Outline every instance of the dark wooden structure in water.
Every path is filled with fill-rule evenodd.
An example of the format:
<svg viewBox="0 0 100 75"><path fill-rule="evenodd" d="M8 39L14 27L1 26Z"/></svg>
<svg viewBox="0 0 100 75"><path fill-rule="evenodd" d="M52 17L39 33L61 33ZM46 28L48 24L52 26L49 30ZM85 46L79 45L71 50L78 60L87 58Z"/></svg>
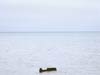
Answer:
<svg viewBox="0 0 100 75"><path fill-rule="evenodd" d="M57 71L57 69L55 68L50 68L44 69L40 68L39 71L40 73L45 72Z"/></svg>

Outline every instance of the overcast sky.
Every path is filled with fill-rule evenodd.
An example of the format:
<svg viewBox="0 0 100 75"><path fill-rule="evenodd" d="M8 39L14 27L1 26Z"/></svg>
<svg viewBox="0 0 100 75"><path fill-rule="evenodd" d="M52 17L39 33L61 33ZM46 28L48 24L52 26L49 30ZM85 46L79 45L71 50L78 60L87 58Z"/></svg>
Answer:
<svg viewBox="0 0 100 75"><path fill-rule="evenodd" d="M100 29L100 0L0 0L0 32L26 32L43 31L99 31Z"/></svg>

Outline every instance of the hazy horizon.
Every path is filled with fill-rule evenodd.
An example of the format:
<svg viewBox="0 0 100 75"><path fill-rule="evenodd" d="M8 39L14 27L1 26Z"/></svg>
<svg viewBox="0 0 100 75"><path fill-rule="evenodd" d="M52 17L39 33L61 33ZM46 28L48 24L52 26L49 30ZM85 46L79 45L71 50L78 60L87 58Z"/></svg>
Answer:
<svg viewBox="0 0 100 75"><path fill-rule="evenodd" d="M6 31L8 32L0 32L1 33L72 33L70 32L74 33L75 32L75 33L80 32L100 32L100 31L36 31L28 32L29 31L25 32L26 31L21 32L15 31L17 32L13 31L12 32Z"/></svg>

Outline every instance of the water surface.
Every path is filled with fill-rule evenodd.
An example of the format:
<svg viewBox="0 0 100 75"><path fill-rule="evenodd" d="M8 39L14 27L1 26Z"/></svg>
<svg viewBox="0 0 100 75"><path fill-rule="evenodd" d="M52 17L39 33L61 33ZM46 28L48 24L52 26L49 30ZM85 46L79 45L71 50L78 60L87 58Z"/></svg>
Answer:
<svg viewBox="0 0 100 75"><path fill-rule="evenodd" d="M69 32L65 33L0 33L0 75L100 75L100 36L100 32ZM40 67L45 67L43 68L50 67L57 67L58 71L57 72L53 72L45 73L40 74L38 71Z"/></svg>

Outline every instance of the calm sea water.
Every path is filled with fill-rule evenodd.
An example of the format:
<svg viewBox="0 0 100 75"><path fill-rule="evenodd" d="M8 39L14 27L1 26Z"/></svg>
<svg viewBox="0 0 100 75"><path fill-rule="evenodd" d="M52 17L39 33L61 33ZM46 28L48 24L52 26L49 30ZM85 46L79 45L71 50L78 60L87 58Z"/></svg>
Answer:
<svg viewBox="0 0 100 75"><path fill-rule="evenodd" d="M0 75L100 75L100 32L70 32L68 33L0 33ZM56 72L49 72L40 74L39 72L39 68L41 67L43 68L52 67L56 67L58 71Z"/></svg>

